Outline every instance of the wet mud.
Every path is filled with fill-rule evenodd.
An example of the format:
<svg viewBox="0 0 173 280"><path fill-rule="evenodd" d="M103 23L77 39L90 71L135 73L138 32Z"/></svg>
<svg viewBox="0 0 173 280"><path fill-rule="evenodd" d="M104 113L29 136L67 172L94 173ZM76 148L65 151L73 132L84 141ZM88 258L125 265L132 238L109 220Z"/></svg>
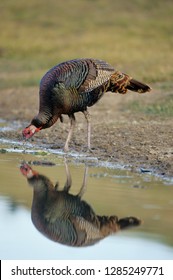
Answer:
<svg viewBox="0 0 173 280"><path fill-rule="evenodd" d="M150 172L162 176L169 177L173 177L173 141L172 137L173 129L173 125L172 118L161 117L156 115L134 112L129 106L135 99L142 104L148 104L154 102L164 95L166 96L170 93L164 93L159 90L153 90L152 93L144 94L129 93L124 95L108 93L94 106L88 109L91 115L92 124L91 141L92 153L86 152L87 146L87 139L86 122L82 113L76 113L76 118L77 122L72 140L70 144L70 152L75 152L96 158L98 162L101 161L108 162L122 166L136 172ZM0 139L8 139L19 142L23 141L21 133L23 128L28 125L33 117L38 111L38 88L28 88L30 89L4 90L1 94L0 102L1 104L1 111L0 118L6 121L1 122ZM63 124L59 121L53 126L36 134L29 141L33 146L37 146L41 149L46 146L52 151L57 150L62 151L69 128L69 120L65 115Z"/></svg>

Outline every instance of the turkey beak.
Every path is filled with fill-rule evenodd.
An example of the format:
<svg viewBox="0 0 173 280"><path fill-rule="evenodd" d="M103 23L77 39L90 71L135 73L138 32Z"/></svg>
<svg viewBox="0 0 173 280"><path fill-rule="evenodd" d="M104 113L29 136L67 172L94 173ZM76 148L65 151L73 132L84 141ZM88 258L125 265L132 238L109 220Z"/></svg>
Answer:
<svg viewBox="0 0 173 280"><path fill-rule="evenodd" d="M42 128L42 126L38 128L36 128L35 132L37 132L41 130Z"/></svg>
<svg viewBox="0 0 173 280"><path fill-rule="evenodd" d="M27 131L23 130L22 132L23 140L25 141L29 139L31 137L28 137L29 135L30 134L25 132Z"/></svg>

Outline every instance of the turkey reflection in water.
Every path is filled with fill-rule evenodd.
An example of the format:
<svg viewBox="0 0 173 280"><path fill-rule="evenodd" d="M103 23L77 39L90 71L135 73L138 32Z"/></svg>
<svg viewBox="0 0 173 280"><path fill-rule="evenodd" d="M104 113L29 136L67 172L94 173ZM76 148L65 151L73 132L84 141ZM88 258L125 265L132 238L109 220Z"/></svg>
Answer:
<svg viewBox="0 0 173 280"><path fill-rule="evenodd" d="M100 240L120 230L133 226L140 225L141 221L135 217L127 217L119 219L116 215L110 216L101 216L97 215L88 203L81 199L86 190L87 174L88 167L85 167L85 171L82 186L78 194L76 196L69 193L72 184L72 180L67 163L65 159L65 167L67 179L63 189L59 191L59 183L54 184L45 176L32 169L27 163L23 163L20 168L23 175L27 178L28 182L33 188L33 197L31 215L33 224L41 233L50 239L59 243L71 246L86 246L94 244Z"/></svg>

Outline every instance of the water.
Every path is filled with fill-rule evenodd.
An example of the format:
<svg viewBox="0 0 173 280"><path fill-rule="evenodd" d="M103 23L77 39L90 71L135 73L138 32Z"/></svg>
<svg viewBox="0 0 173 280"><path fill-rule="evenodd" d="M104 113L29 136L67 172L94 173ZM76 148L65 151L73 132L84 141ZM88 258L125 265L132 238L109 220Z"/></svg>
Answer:
<svg viewBox="0 0 173 280"><path fill-rule="evenodd" d="M49 178L54 184L59 181L60 188L63 188L66 180L66 175L63 155L53 154L48 154L42 155L38 151L35 155L29 146L26 154L21 153L23 147L14 148L15 144L9 147L6 143L2 143L1 147L8 151L0 154L0 241L0 255L1 259L173 259L173 224L172 220L173 208L173 183L168 180L163 180L150 174L134 174L127 170L119 169L101 162L99 166L97 160L93 158L89 158L85 159L74 155L68 158L68 165L72 179L72 186L70 190L70 194L77 194L81 187L84 175L85 165L88 165L87 188L83 196L83 198L92 208L97 215L116 215L120 218L125 217L132 216L140 218L143 221L141 225L120 231L101 240L92 246L84 247L72 247L55 242L43 235L35 226L31 220L31 207L33 196L33 187L29 186L27 181L20 171L20 166L22 161L29 162L33 169ZM44 162L49 163L44 165L39 165Z"/></svg>

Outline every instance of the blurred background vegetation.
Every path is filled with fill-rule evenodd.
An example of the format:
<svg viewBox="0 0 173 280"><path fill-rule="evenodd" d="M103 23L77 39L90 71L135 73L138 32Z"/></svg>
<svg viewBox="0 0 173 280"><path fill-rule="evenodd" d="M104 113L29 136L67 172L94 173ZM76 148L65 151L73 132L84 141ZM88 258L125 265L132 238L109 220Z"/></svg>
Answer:
<svg viewBox="0 0 173 280"><path fill-rule="evenodd" d="M158 82L172 82L173 78L173 69L172 65L173 57L173 4L172 0L103 0L31 0L0 0L0 7L0 89L11 88L21 86L33 86L38 85L41 77L49 68L63 61L75 58L90 57L106 60L120 70L129 73L133 76L151 83Z"/></svg>

